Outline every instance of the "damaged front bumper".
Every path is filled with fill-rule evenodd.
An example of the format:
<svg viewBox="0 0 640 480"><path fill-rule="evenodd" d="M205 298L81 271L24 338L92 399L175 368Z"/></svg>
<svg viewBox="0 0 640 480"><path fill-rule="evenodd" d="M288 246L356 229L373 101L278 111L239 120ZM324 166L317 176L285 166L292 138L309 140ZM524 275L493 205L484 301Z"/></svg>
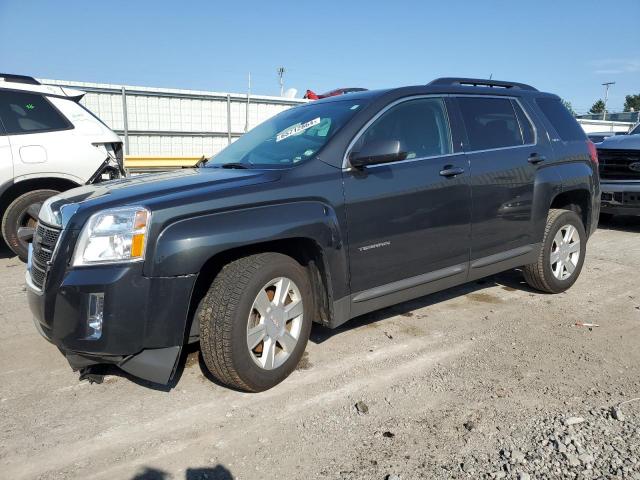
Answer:
<svg viewBox="0 0 640 480"><path fill-rule="evenodd" d="M105 160L90 178L87 182L87 184L92 184L126 177L126 172L124 166L124 160L122 143L111 143L109 144L99 144L95 146L101 148L105 156Z"/></svg>
<svg viewBox="0 0 640 480"><path fill-rule="evenodd" d="M131 375L160 384L168 384L173 377L182 347L186 343L189 306L195 276L151 278L142 276L142 264L133 264L71 269L66 269L62 272L50 271L43 289L38 288L27 270L26 279L28 301L36 327L42 336L58 347L74 370L82 370L97 365L108 364L115 365ZM99 311L96 305L96 298L100 299ZM100 321L99 329L95 324L98 317Z"/></svg>

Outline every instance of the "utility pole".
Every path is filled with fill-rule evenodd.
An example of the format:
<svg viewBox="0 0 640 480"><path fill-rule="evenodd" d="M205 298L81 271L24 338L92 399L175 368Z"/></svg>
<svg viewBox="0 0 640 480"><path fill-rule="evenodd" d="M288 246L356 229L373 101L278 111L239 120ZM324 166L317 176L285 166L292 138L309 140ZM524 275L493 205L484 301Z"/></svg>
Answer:
<svg viewBox="0 0 640 480"><path fill-rule="evenodd" d="M277 71L278 77L279 75L280 93L281 98L284 94L284 78L285 68L283 67L279 67Z"/></svg>
<svg viewBox="0 0 640 480"><path fill-rule="evenodd" d="M608 95L609 88L611 85L615 85L616 82L606 82L601 85L605 86L604 108L603 113L603 121L606 120L607 107Z"/></svg>

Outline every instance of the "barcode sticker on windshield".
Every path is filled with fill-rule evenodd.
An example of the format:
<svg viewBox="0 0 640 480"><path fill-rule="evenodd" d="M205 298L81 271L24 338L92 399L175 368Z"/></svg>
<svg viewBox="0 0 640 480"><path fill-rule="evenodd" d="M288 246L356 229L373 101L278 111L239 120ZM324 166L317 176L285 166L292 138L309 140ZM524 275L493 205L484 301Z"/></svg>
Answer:
<svg viewBox="0 0 640 480"><path fill-rule="evenodd" d="M288 138L291 136L296 135L314 126L319 124L321 120L320 117L314 119L304 123L295 125L284 130L276 136L276 142L279 142Z"/></svg>

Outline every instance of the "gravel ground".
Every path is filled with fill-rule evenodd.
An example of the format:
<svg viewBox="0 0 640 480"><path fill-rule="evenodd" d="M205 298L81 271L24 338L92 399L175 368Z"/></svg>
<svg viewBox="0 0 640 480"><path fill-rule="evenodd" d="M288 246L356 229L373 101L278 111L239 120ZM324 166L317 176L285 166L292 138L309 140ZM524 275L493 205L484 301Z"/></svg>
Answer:
<svg viewBox="0 0 640 480"><path fill-rule="evenodd" d="M525 286L517 270L360 317L334 332L316 325L301 368L280 386L260 394L239 393L212 383L203 372L202 360L194 349L183 359L178 380L168 389L157 388L114 371L101 385L81 383L55 348L38 336L30 320L23 289L24 265L0 249L0 478L198 479L263 478L387 479L510 478L640 479L640 399L640 293L638 285L640 266L640 219L622 218L603 226L591 239L582 276L570 291L555 296L536 293ZM592 329L576 326L576 322L599 324Z"/></svg>

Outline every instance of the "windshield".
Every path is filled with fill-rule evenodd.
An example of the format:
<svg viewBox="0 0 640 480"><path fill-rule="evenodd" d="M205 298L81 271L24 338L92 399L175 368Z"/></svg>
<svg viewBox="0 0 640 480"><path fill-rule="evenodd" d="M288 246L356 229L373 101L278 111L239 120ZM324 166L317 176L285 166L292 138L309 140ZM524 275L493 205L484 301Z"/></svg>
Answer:
<svg viewBox="0 0 640 480"><path fill-rule="evenodd" d="M640 134L640 123L628 134L632 135L636 134Z"/></svg>
<svg viewBox="0 0 640 480"><path fill-rule="evenodd" d="M363 100L349 100L309 104L287 110L264 122L248 132L208 161L204 167L218 167L234 165L239 168L256 166L269 168L290 167L313 157L329 140L363 105Z"/></svg>

